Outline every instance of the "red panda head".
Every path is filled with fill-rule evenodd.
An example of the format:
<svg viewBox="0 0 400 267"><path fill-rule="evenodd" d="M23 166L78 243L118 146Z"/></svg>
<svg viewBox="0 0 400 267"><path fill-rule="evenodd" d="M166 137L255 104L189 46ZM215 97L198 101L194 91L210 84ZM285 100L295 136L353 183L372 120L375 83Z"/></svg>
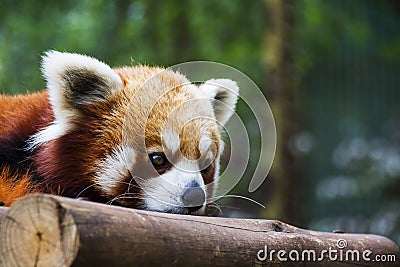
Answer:
<svg viewBox="0 0 400 267"><path fill-rule="evenodd" d="M51 51L46 53L43 60L43 72L47 82L48 94L55 120L32 138L32 144L36 151L34 159L38 174L45 178L46 186L64 195L72 197L82 196L92 200L151 210L176 213L203 213L207 202L213 198L218 177L220 155L223 149L221 138L222 127L234 112L237 98L238 88L235 82L225 79L212 79L200 85L193 84L183 75L168 69L143 66L126 67L114 69L96 59L81 55Z"/></svg>

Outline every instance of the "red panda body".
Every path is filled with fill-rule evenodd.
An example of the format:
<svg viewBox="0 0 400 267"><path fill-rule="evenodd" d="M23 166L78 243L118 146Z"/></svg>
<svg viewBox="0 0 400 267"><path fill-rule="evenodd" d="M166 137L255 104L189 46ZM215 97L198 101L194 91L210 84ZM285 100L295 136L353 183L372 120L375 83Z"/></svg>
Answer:
<svg viewBox="0 0 400 267"><path fill-rule="evenodd" d="M0 96L0 200L7 206L20 197L30 193L41 192L76 198L81 197L92 201L165 212L202 214L206 204L213 200L219 169L219 157L222 151L222 144L220 135L221 127L231 116L236 103L238 87L230 79L210 80L199 86L192 84L181 74L165 69L141 66L112 69L106 64L88 56L50 51L44 56L42 69L47 82L47 91L21 96Z"/></svg>
<svg viewBox="0 0 400 267"><path fill-rule="evenodd" d="M39 190L38 185L34 184L34 175L30 170L32 163L29 153L25 149L27 140L42 128L48 126L54 117L47 96L47 92L42 92L24 96L10 96L0 95L0 196L0 200L7 206L20 197L32 192L45 190Z"/></svg>

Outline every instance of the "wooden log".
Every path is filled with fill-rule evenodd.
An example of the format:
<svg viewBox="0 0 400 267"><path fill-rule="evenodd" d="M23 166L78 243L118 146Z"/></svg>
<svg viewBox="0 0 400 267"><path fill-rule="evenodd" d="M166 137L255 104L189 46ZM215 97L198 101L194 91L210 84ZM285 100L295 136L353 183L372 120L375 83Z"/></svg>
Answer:
<svg viewBox="0 0 400 267"><path fill-rule="evenodd" d="M9 208L7 207L0 207L0 222L1 220L5 215Z"/></svg>
<svg viewBox="0 0 400 267"><path fill-rule="evenodd" d="M1 221L4 217L5 217L7 212L9 208L7 207L0 206L0 223ZM1 263L1 259L0 261Z"/></svg>
<svg viewBox="0 0 400 267"><path fill-rule="evenodd" d="M79 200L70 199L47 195L30 195L15 202L0 223L1 266L158 266L252 266L256 265L277 266L296 266L300 265L315 266L323 264L334 266L348 266L354 264L365 266L399 266L400 249L387 238L375 235L315 232L294 227L278 221L264 220L220 218L167 214L111 206ZM393 255L397 262L375 262L375 255ZM346 253L354 255L353 251L359 251L360 260L345 258ZM337 260L330 260L328 250L336 250ZM362 257L366 250L373 251L367 256L372 261L365 261ZM313 249L316 253L316 261L310 253ZM322 250L326 251L321 257Z"/></svg>

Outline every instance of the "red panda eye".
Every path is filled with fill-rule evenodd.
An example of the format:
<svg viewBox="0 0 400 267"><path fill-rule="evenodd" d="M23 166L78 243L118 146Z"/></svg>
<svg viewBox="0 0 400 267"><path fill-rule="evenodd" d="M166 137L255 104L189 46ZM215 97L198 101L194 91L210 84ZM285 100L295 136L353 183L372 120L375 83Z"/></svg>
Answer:
<svg viewBox="0 0 400 267"><path fill-rule="evenodd" d="M165 168L169 167L169 163L164 153L159 153L159 152L157 153L153 153L149 155L150 160L154 167L158 170L163 169L167 169Z"/></svg>

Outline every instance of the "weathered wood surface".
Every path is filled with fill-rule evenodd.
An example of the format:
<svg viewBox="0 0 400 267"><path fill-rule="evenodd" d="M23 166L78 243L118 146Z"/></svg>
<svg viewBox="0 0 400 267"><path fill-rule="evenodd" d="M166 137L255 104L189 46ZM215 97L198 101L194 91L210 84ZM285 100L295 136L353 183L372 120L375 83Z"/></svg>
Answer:
<svg viewBox="0 0 400 267"><path fill-rule="evenodd" d="M167 214L109 206L85 201L64 198L48 195L31 195L17 201L4 215L5 208L0 209L1 223L0 227L1 249L0 266L183 266L252 266L256 265L277 266L316 266L321 264L335 266L399 266L400 250L391 240L381 236L372 235L316 232L297 228L278 221L220 218ZM321 261L314 261L305 254L305 260L301 261L301 254L307 250L315 250L318 259L322 250L337 250L338 260L330 261L327 252ZM396 256L396 262L381 262L373 261L378 254ZM346 260L345 255L348 250L359 250L360 260ZM368 249L372 251L369 262L362 259L362 252ZM338 240L346 240L347 246L342 249L338 247ZM295 258L297 254L290 251L298 251L300 261L291 261L289 253ZM280 255L285 261L278 260L278 250L284 250L287 255ZM267 257L264 261L257 260L257 252L261 258L265 256L265 246L267 246ZM343 261L339 260L341 250L343 255ZM270 259L271 251L275 250Z"/></svg>
<svg viewBox="0 0 400 267"><path fill-rule="evenodd" d="M3 218L8 210L8 208L6 207L0 207L0 220Z"/></svg>

